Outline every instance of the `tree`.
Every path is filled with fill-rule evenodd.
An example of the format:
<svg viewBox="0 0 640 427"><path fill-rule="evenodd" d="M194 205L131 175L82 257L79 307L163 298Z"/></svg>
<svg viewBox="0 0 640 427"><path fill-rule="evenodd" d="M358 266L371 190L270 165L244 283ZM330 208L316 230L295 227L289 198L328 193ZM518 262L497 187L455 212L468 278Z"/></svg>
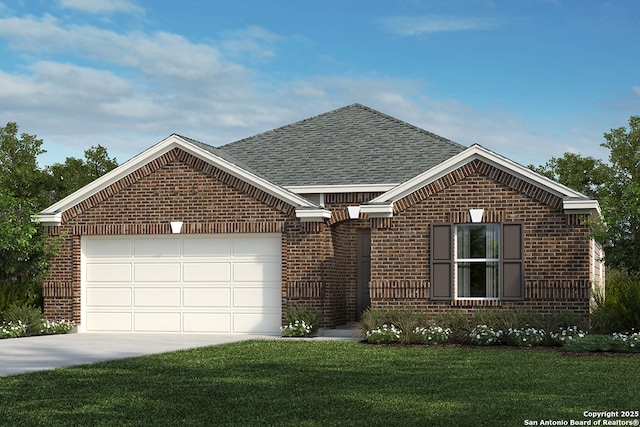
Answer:
<svg viewBox="0 0 640 427"><path fill-rule="evenodd" d="M610 150L609 161L611 165L611 173L605 189L606 193L601 200L601 204L603 212L604 227L595 234L599 240L609 243L606 253L606 264L625 269L631 272L640 273L640 116L631 116L629 120L629 131L624 127L613 129L608 133L604 133L605 142L600 145Z"/></svg>
<svg viewBox="0 0 640 427"><path fill-rule="evenodd" d="M600 160L590 157L583 157L578 154L570 153L565 153L563 157L559 158L551 158L545 165L536 167L530 165L529 168L549 178L561 183L594 199L600 199L603 190L608 183L611 171L609 166Z"/></svg>
<svg viewBox="0 0 640 427"><path fill-rule="evenodd" d="M117 166L117 160L110 158L105 148L99 145L85 151L85 160L69 157L64 164L57 164L42 170L38 165L37 156L45 152L42 148L43 141L32 135L24 134L18 135L18 125L10 121L6 126L0 128L0 316L10 305L31 304L40 304L39 298L42 280L47 269L47 262L55 252L58 242L54 239L47 239L40 225L32 221L32 217L54 201L67 195L87 184Z"/></svg>
<svg viewBox="0 0 640 427"><path fill-rule="evenodd" d="M117 158L110 158L106 149L100 145L92 147L84 152L84 160L72 157L67 157L64 164L57 163L47 168L47 170L51 176L53 181L53 202L63 198L95 180L118 166Z"/></svg>
<svg viewBox="0 0 640 427"><path fill-rule="evenodd" d="M40 284L47 267L47 262L52 246L47 245L46 238L39 225L30 219L35 210L35 204L28 199L20 200L5 190L0 190L0 312L4 311L8 306L18 303L37 303Z"/></svg>
<svg viewBox="0 0 640 427"><path fill-rule="evenodd" d="M47 192L49 185L49 178L47 173L39 168L37 162L37 156L47 151L41 148L43 141L35 136L24 133L18 136L18 127L16 123L10 122L4 127L0 127L0 188L8 192L19 200L31 200L41 209L49 202Z"/></svg>
<svg viewBox="0 0 640 427"><path fill-rule="evenodd" d="M533 170L598 200L602 210L602 218L594 223L594 237L606 246L605 261L608 266L619 268L630 272L640 273L640 116L630 116L628 129L621 127L604 134L605 142L600 145L610 150L609 164L590 157L585 158L575 154L567 153L561 158L553 158L544 165L538 167L528 166Z"/></svg>

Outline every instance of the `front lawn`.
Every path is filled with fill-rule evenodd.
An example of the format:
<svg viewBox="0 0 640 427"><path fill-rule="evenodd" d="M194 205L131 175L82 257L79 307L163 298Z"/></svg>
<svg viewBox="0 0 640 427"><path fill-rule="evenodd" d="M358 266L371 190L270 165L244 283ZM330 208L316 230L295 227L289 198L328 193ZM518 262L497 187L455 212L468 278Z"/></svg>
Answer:
<svg viewBox="0 0 640 427"><path fill-rule="evenodd" d="M585 420L584 411L640 411L640 357L569 356L555 350L500 348L469 348L389 347L342 341L258 340L56 370L0 378L0 426L61 426L142 425L165 426L231 425L324 426L336 425L363 426L419 425L436 426L523 426L529 420Z"/></svg>

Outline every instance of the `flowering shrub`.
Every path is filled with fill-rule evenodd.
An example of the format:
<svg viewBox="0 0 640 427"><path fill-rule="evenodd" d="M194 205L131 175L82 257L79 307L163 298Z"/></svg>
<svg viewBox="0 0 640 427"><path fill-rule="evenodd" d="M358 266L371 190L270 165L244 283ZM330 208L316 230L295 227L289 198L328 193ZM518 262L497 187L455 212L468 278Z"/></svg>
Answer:
<svg viewBox="0 0 640 427"><path fill-rule="evenodd" d="M495 330L486 325L477 325L469 334L469 342L474 345L497 345L502 343L502 336L504 335L503 331L499 330Z"/></svg>
<svg viewBox="0 0 640 427"><path fill-rule="evenodd" d="M10 322L0 325L0 339L9 338L17 338L22 336L26 334L27 329L27 325L23 324L20 320L16 323Z"/></svg>
<svg viewBox="0 0 640 427"><path fill-rule="evenodd" d="M504 340L508 345L521 346L533 346L541 344L545 338L546 334L543 329L537 329L530 327L520 329L515 329L509 328L504 336Z"/></svg>
<svg viewBox="0 0 640 427"><path fill-rule="evenodd" d="M426 328L417 327L414 332L419 341L424 344L430 345L434 345L446 343L450 338L452 333L451 329L447 328L445 329L441 327L435 326L430 327Z"/></svg>
<svg viewBox="0 0 640 427"><path fill-rule="evenodd" d="M587 334L576 326L571 327L563 328L556 332L550 332L549 336L555 345L563 345L566 341L571 341L577 338L582 338Z"/></svg>
<svg viewBox="0 0 640 427"><path fill-rule="evenodd" d="M39 334L42 335L65 334L71 331L75 326L75 322L65 320L55 321L44 320L40 329Z"/></svg>
<svg viewBox="0 0 640 427"><path fill-rule="evenodd" d="M281 332L283 336L292 337L302 337L310 334L313 328L312 325L308 325L304 320L295 320L295 321L285 326L281 327Z"/></svg>
<svg viewBox="0 0 640 427"><path fill-rule="evenodd" d="M613 333L612 338L615 348L621 351L630 352L640 352L640 333L636 332L631 334Z"/></svg>
<svg viewBox="0 0 640 427"><path fill-rule="evenodd" d="M400 338L402 331L392 324L385 324L380 327L376 329L366 332L366 338L369 343L378 344L385 344L394 343L400 340Z"/></svg>

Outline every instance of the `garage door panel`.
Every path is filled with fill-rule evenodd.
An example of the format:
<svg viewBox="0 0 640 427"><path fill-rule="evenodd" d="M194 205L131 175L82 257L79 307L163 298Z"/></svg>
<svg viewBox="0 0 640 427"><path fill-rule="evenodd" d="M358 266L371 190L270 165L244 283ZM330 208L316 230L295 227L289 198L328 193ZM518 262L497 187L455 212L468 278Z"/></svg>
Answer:
<svg viewBox="0 0 640 427"><path fill-rule="evenodd" d="M279 331L281 319L280 314L270 313L234 313L233 318L234 323L233 332L236 333L274 333L274 331Z"/></svg>
<svg viewBox="0 0 640 427"><path fill-rule="evenodd" d="M181 242L179 239L165 238L136 238L134 241L134 256L139 257L175 257L180 256L181 250Z"/></svg>
<svg viewBox="0 0 640 427"><path fill-rule="evenodd" d="M86 281L89 282L130 282L132 277L132 265L128 263L127 264L107 263L86 263Z"/></svg>
<svg viewBox="0 0 640 427"><path fill-rule="evenodd" d="M181 235L155 236L82 236L82 311L83 330L99 332L174 332L275 334L279 332L281 317L281 236L272 234L208 235Z"/></svg>
<svg viewBox="0 0 640 427"><path fill-rule="evenodd" d="M261 307L268 308L275 308L280 306L281 302L281 292L280 288L266 287L250 287L242 288L236 287L234 290L234 307L241 308L257 308Z"/></svg>
<svg viewBox="0 0 640 427"><path fill-rule="evenodd" d="M88 313L86 317L86 330L90 332L130 332L132 325L132 313L97 312Z"/></svg>
<svg viewBox="0 0 640 427"><path fill-rule="evenodd" d="M231 333L231 313L184 313L184 332L197 332L220 333Z"/></svg>
<svg viewBox="0 0 640 427"><path fill-rule="evenodd" d="M193 239L185 239L183 245L184 251L183 253L185 257L229 257L231 254L231 238L195 238Z"/></svg>
<svg viewBox="0 0 640 427"><path fill-rule="evenodd" d="M156 288L145 288L137 287L134 292L134 301L136 307L181 307L181 288L177 287L173 288L166 287Z"/></svg>
<svg viewBox="0 0 640 427"><path fill-rule="evenodd" d="M233 264L233 269L234 273L233 278L234 282L273 282L280 281L281 273L281 267L279 262L237 262Z"/></svg>
<svg viewBox="0 0 640 427"><path fill-rule="evenodd" d="M131 257L131 242L128 238L127 240L119 239L106 240L104 239L91 239L86 242L85 251L86 256L93 258L108 257L106 258L123 257Z"/></svg>
<svg viewBox="0 0 640 427"><path fill-rule="evenodd" d="M135 269L134 280L137 282L180 282L180 273L181 267L180 263L146 263L135 263Z"/></svg>
<svg viewBox="0 0 640 427"><path fill-rule="evenodd" d="M239 237L234 239L234 256L269 256L280 255L280 249L281 241L280 237Z"/></svg>
<svg viewBox="0 0 640 427"><path fill-rule="evenodd" d="M231 307L231 288L184 288L184 307Z"/></svg>
<svg viewBox="0 0 640 427"><path fill-rule="evenodd" d="M92 288L87 289L86 296L86 303L87 307L107 307L111 306L116 307L131 307L132 300L131 296L132 292L131 288L115 287Z"/></svg>
<svg viewBox="0 0 640 427"><path fill-rule="evenodd" d="M184 273L184 282L231 282L231 262L220 262L198 263L185 262L183 265Z"/></svg>
<svg viewBox="0 0 640 427"><path fill-rule="evenodd" d="M181 313L177 312L158 312L154 313L138 312L134 314L134 332L181 332Z"/></svg>

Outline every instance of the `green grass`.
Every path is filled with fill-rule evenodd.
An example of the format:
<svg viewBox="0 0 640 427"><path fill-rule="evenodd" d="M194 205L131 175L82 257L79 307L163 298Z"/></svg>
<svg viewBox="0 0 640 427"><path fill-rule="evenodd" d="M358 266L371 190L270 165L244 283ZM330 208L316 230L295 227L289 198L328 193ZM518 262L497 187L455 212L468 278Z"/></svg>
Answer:
<svg viewBox="0 0 640 427"><path fill-rule="evenodd" d="M0 426L115 426L138 425L167 426L231 425L324 426L338 425L361 426L427 425L432 426L522 426L525 420L582 420L584 411L638 410L640 391L640 357L568 356L557 351L499 348L445 348L372 346L354 342L313 340L309 341L267 340L246 342L0 378Z"/></svg>

